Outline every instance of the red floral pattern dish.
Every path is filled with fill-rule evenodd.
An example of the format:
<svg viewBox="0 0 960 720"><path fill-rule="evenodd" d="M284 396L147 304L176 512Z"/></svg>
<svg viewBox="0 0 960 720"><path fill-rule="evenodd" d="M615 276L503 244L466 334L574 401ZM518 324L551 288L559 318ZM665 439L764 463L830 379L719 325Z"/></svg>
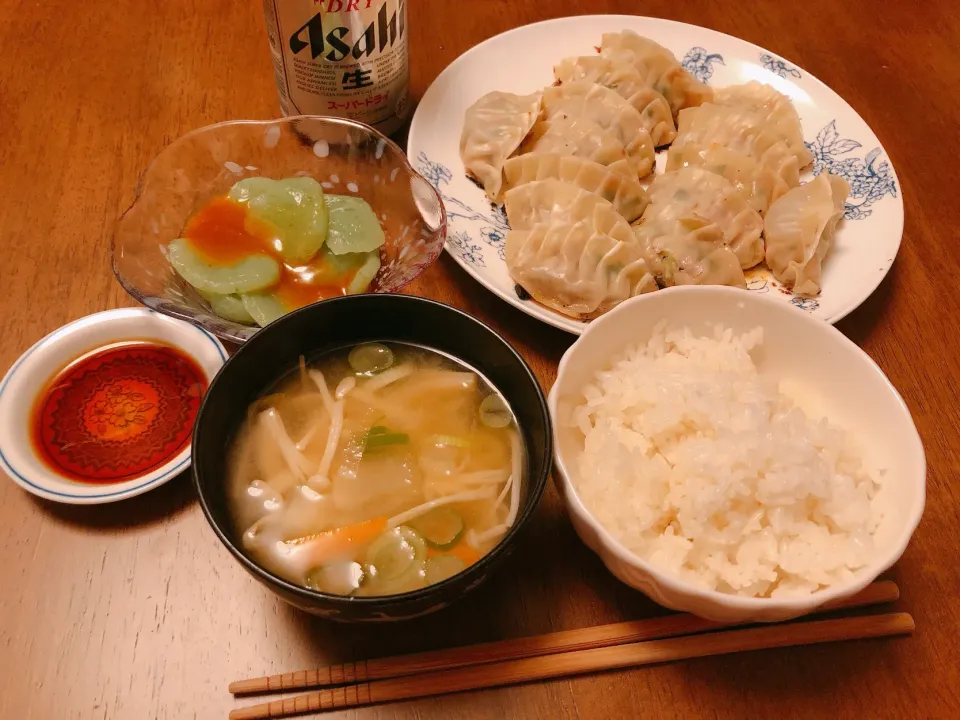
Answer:
<svg viewBox="0 0 960 720"><path fill-rule="evenodd" d="M175 348L150 342L132 342L98 350L76 360L54 377L35 403L32 421L35 448L53 471L80 482L113 483L134 479L163 465L189 445L192 428L207 382L204 372L194 360Z"/></svg>
<svg viewBox="0 0 960 720"><path fill-rule="evenodd" d="M23 353L0 381L0 471L25 490L44 499L73 504L97 504L117 501L144 493L177 477L190 467L192 426L207 386L226 360L227 352L215 337L203 329L144 308L124 308L98 313L76 320L47 335Z"/></svg>

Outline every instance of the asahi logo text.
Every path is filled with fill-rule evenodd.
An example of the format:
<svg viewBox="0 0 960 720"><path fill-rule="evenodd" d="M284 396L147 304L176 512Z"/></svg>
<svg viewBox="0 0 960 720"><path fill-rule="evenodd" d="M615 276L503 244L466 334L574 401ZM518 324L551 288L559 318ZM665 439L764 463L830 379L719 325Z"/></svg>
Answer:
<svg viewBox="0 0 960 720"><path fill-rule="evenodd" d="M374 0L313 0L315 5L320 5L320 9L324 10L328 13L339 12L349 12L357 10L368 10L372 7Z"/></svg>
<svg viewBox="0 0 960 720"><path fill-rule="evenodd" d="M289 47L295 55L309 48L312 60L322 56L328 61L338 62L352 56L353 60L371 56L375 52L383 52L387 47L391 47L402 37L405 30L404 23L404 0L400 0L395 11L388 16L388 2L384 2L378 12L376 21L370 23L361 36L354 41L350 36L350 29L342 26L323 28L323 12L318 12L289 37ZM349 10L361 9L358 4L371 5L367 0L345 0ZM328 5L333 6L340 0L324 0L324 10Z"/></svg>

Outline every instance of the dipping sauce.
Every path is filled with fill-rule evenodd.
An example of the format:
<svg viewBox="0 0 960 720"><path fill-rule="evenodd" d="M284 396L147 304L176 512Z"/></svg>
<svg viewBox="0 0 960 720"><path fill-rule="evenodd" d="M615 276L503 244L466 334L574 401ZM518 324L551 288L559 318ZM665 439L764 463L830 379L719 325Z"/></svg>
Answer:
<svg viewBox="0 0 960 720"><path fill-rule="evenodd" d="M83 355L71 362L44 387L34 405L31 417L31 435L36 452L52 470L63 477L83 483L106 484L120 483L139 478L161 467L189 446L193 426L207 383L206 375L197 362L178 349L154 342L137 341L114 344Z"/></svg>

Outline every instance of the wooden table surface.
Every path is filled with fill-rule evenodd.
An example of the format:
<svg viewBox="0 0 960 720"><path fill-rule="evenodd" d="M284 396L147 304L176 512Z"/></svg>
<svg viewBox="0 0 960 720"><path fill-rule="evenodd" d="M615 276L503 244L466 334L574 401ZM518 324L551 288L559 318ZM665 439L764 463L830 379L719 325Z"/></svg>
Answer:
<svg viewBox="0 0 960 720"><path fill-rule="evenodd" d="M881 365L904 396L919 426L929 462L927 509L922 524L892 575L903 589L899 608L914 613L918 632L911 638L762 652L390 705L342 714L354 718L445 718L812 717L960 717L960 495L958 287L960 252L955 194L960 143L960 19L950 0L878 4L868 0L744 3L719 1L533 0L409 0L413 94L419 98L444 66L480 40L530 21L579 13L641 12L702 25L760 44L812 72L848 100L878 134L899 173L906 210L904 241L893 271L871 298L839 326ZM552 485L513 558L496 578L454 607L430 619L389 626L343 626L320 621L277 601L242 571L208 529L186 474L155 492L115 505L83 508L38 501L10 482L0 482L0 719L120 718L223 718L235 704L225 687L233 679L338 661L594 625L660 613L650 601L616 581L575 537ZM140 171L166 144L191 129L227 119L275 117L278 107L259 2L230 0L141 2L0 0L0 299L4 327L0 366L5 371L30 344L71 319L131 302L110 273L108 249L114 222L131 201ZM457 305L500 328L531 363L544 387L550 388L560 356L573 339L523 315L486 292L445 255L412 290Z"/></svg>

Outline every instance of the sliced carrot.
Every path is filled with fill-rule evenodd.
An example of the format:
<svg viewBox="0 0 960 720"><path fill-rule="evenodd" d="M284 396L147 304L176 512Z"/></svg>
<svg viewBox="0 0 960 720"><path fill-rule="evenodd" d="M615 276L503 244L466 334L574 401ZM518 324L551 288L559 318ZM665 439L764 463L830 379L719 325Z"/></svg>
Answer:
<svg viewBox="0 0 960 720"><path fill-rule="evenodd" d="M428 559L437 555L446 554L450 554L456 556L468 567L478 561L482 557L480 553L471 547L465 542L461 542L452 548L445 550L439 550L434 548L428 547L427 554Z"/></svg>
<svg viewBox="0 0 960 720"><path fill-rule="evenodd" d="M383 517L364 521L329 531L301 537L283 543L289 550L289 555L310 566L315 567L347 554L358 546L368 543L381 533L387 529L387 518Z"/></svg>

